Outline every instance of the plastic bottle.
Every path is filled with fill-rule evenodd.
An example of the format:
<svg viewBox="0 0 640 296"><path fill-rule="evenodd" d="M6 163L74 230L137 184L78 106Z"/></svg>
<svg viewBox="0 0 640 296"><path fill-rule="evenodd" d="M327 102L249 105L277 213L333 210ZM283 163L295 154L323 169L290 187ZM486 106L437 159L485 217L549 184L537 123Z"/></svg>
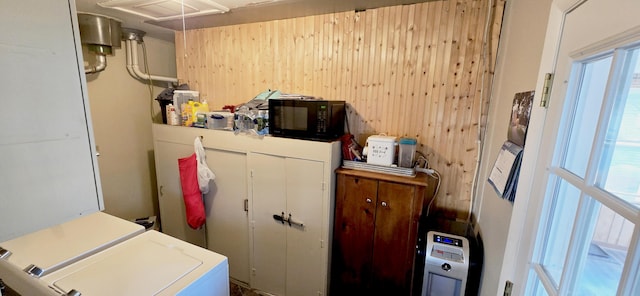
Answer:
<svg viewBox="0 0 640 296"><path fill-rule="evenodd" d="M189 100L187 103L183 103L181 106L181 111L182 125L185 126L191 126L193 121L193 114L192 109L193 105L193 101Z"/></svg>
<svg viewBox="0 0 640 296"><path fill-rule="evenodd" d="M167 124L175 126L179 125L179 121L178 116L176 112L176 110L173 104L168 104L166 108L166 112Z"/></svg>

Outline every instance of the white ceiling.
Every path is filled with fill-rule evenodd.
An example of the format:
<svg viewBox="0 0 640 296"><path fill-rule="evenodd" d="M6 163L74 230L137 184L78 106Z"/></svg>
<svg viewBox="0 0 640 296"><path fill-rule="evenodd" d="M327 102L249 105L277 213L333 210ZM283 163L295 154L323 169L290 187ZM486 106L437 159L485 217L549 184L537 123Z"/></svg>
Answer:
<svg viewBox="0 0 640 296"><path fill-rule="evenodd" d="M98 3L109 2L121 3L142 2L138 0L75 0L77 11L105 15L122 21L122 27L142 30L148 36L174 42L174 30L182 30L183 26L187 29L210 27L288 18L352 10L361 10L393 5L410 4L435 0L184 0L186 7L188 1L199 2L214 2L229 9L226 13L222 13L189 17L183 22L182 17L172 20L157 20L111 8L101 7ZM154 2L171 2L167 6L174 6L181 4L183 0L158 0Z"/></svg>
<svg viewBox="0 0 640 296"><path fill-rule="evenodd" d="M150 36L162 39L173 41L174 39L174 34L172 29L165 28L155 25L151 25L145 22L153 19L138 15L129 13L117 9L101 7L98 3L105 4L113 3L144 2L142 1L131 1L109 0L76 0L76 7L78 12L86 12L104 15L121 20L122 22L122 26L126 28L132 28L144 31ZM263 0L215 0L216 3L231 10L239 7L243 7L249 5L255 5L255 3L265 1ZM165 2L181 4L182 0L174 0L172 1L165 1ZM268 0L264 2L273 2L279 0ZM210 2L212 1L195 1L193 2ZM160 1L145 1L151 3Z"/></svg>

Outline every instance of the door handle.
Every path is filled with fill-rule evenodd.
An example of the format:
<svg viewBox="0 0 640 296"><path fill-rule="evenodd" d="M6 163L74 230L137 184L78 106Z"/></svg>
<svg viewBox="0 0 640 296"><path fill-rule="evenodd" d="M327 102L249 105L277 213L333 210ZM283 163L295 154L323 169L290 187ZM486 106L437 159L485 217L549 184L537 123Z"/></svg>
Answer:
<svg viewBox="0 0 640 296"><path fill-rule="evenodd" d="M302 228L304 228L304 223L302 222L297 222L292 220L292 216L290 212L287 221L288 222L290 227L292 226L296 226Z"/></svg>
<svg viewBox="0 0 640 296"><path fill-rule="evenodd" d="M388 206L387 202L383 201L381 203L382 207L387 207Z"/></svg>
<svg viewBox="0 0 640 296"><path fill-rule="evenodd" d="M286 220L286 218L284 216L284 212L282 212L281 215L277 215L275 214L273 215L273 219L282 223L283 224L285 224Z"/></svg>

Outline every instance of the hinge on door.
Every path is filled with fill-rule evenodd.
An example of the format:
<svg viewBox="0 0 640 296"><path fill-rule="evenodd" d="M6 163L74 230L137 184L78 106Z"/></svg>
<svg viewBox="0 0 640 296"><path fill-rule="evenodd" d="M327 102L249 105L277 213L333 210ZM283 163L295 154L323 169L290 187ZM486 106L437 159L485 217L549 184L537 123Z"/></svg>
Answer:
<svg viewBox="0 0 640 296"><path fill-rule="evenodd" d="M554 75L553 73L546 73L543 87L542 91L542 95L540 103L541 108L542 107L547 108L548 106Z"/></svg>
<svg viewBox="0 0 640 296"><path fill-rule="evenodd" d="M320 240L320 248L324 248L324 240Z"/></svg>
<svg viewBox="0 0 640 296"><path fill-rule="evenodd" d="M250 177L253 177L254 175L254 171L252 170L250 170Z"/></svg>
<svg viewBox="0 0 640 296"><path fill-rule="evenodd" d="M506 281L503 296L511 296L513 287L513 283L510 281Z"/></svg>
<svg viewBox="0 0 640 296"><path fill-rule="evenodd" d="M248 199L244 199L244 211L247 212L248 212Z"/></svg>
<svg viewBox="0 0 640 296"><path fill-rule="evenodd" d="M326 189L326 182L322 182L322 191L325 191Z"/></svg>

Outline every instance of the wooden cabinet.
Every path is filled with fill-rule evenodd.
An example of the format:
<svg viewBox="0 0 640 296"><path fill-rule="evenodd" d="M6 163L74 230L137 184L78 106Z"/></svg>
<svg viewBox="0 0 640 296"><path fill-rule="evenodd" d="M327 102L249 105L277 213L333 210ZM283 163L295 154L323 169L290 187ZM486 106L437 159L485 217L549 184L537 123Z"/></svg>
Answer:
<svg viewBox="0 0 640 296"><path fill-rule="evenodd" d="M420 173L414 178L344 169L337 169L337 185L332 262L332 295L353 295L371 293L385 295L410 295L411 288L418 223L426 207L433 197L437 180L425 174Z"/></svg>
<svg viewBox="0 0 640 296"><path fill-rule="evenodd" d="M154 124L153 129L161 224L164 231L173 236L202 246L228 257L231 277L263 292L274 295L327 295L329 282L330 242L332 230L335 186L335 169L340 165L340 142L319 142L271 137L260 138L231 132ZM191 155L195 137L201 137L209 166L217 176L210 184L210 191L205 197L205 210L207 215L206 230L193 230L186 224L177 159ZM293 222L302 222L303 227L274 220L273 215L282 215L289 220L289 213Z"/></svg>

